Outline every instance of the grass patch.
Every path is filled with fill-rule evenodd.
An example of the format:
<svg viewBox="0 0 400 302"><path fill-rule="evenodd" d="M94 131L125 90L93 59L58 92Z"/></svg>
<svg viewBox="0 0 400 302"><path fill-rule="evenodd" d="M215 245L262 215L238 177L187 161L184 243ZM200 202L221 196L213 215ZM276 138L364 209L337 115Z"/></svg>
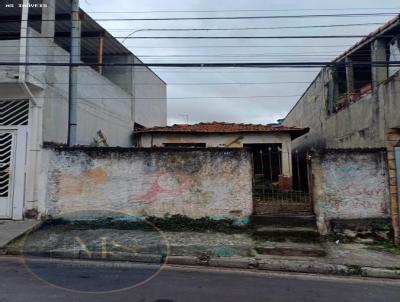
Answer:
<svg viewBox="0 0 400 302"><path fill-rule="evenodd" d="M394 245L394 243L390 241L375 241L377 242L369 243L367 244L367 248L371 250L377 251L381 251L388 252L395 255L400 255L400 246L398 246Z"/></svg>
<svg viewBox="0 0 400 302"><path fill-rule="evenodd" d="M162 218L156 217L148 217L146 220L153 224L158 228L163 231L170 231L175 232L186 231L205 232L209 231L216 232L220 232L229 234L238 233L242 233L250 231L250 226L239 226L235 224L233 220L227 219L219 220L215 220L208 217L199 218L195 219L182 215L173 215L171 216L166 216Z"/></svg>
<svg viewBox="0 0 400 302"><path fill-rule="evenodd" d="M361 275L362 273L362 267L359 265L349 265L350 273L354 275Z"/></svg>
<svg viewBox="0 0 400 302"><path fill-rule="evenodd" d="M60 227L67 231L70 230L79 230L102 229L110 229L129 230L138 229L145 230L154 231L154 228L150 225L142 221L134 221L126 220L111 218L100 218L88 220L69 220L61 218L57 218L55 219L49 219L45 221L42 225L40 229L46 229L54 227Z"/></svg>
<svg viewBox="0 0 400 302"><path fill-rule="evenodd" d="M179 232L187 231L202 232L220 232L229 234L250 232L250 226L237 226L233 220L226 219L220 220L216 220L206 217L195 219L182 215L171 215L173 216L157 217L147 217L145 221L136 220L138 221L110 218L100 218L88 220L69 220L61 218L49 219L43 223L40 229L46 229L56 227L60 227L66 231L71 230L109 229L130 230L139 229L145 231L155 231L153 225L162 231Z"/></svg>

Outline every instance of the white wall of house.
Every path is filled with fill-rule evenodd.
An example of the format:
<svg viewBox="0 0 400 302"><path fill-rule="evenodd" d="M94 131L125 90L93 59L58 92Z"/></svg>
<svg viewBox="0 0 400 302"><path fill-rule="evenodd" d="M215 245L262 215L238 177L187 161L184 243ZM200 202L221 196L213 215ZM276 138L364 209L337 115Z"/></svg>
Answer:
<svg viewBox="0 0 400 302"><path fill-rule="evenodd" d="M17 62L19 59L19 40L2 40L0 43L1 47L0 48L0 57L2 62ZM11 81L17 81L16 76L18 76L18 66L0 66L0 83L7 83Z"/></svg>
<svg viewBox="0 0 400 302"><path fill-rule="evenodd" d="M166 114L165 83L158 79L159 84L154 91L152 85L144 85L140 95L151 96L158 100L154 103L150 100L135 102L135 96L126 91L127 85L120 87L106 77L101 75L91 67L81 66L78 73L78 144L83 145L91 144L96 136L97 131L101 130L106 136L110 146L131 146L131 133L135 120L134 115L140 115L141 119L137 122L151 126L166 124ZM44 99L43 141L62 143L67 143L68 103L68 67L55 67L29 66L27 70L29 80L44 88L37 91L37 97ZM50 40L39 38L40 34L30 28L28 35L39 39L28 39L28 62L36 62L46 58L51 62L69 62L69 53ZM157 82L142 69L136 80L145 83L148 78L153 82ZM150 90L145 94L144 89Z"/></svg>
<svg viewBox="0 0 400 302"><path fill-rule="evenodd" d="M241 148L247 144L282 144L282 172L284 176L292 176L291 157L287 155L291 153L291 137L289 133L232 133L222 134L214 133L210 134L194 133L143 133L139 135L139 146L144 148L157 147L164 147L164 144L169 143L205 143L206 147Z"/></svg>

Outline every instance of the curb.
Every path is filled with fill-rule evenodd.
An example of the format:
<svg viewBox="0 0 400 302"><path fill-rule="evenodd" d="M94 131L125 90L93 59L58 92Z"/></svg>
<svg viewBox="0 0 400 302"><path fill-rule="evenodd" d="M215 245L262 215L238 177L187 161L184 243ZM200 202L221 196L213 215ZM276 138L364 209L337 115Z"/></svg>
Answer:
<svg viewBox="0 0 400 302"><path fill-rule="evenodd" d="M73 250L59 251L55 251L41 252L28 252L23 254L19 253L19 255L28 256L63 259L71 259L90 260L94 260L125 261L129 262L150 263L162 263L164 259L164 255L152 254L135 254L123 252L108 253L92 252L89 254L84 251L80 250ZM14 250L10 255L17 255Z"/></svg>
<svg viewBox="0 0 400 302"><path fill-rule="evenodd" d="M165 261L166 264L188 266L202 266L226 268L241 269L253 269L267 271L274 271L330 275L351 276L357 276L377 278L400 279L400 270L393 270L386 268L361 267L355 271L351 266L345 265L324 263L312 261L298 260L280 260L276 259L262 260L257 260L256 258L236 257L230 257L210 258L202 256L198 257L194 256L167 256L156 254L135 254L123 252L106 253L92 252L89 254L82 250L54 250L56 251L38 252L28 252L23 255L29 256L61 259L100 260L133 262L138 263L161 264ZM7 255L22 255L20 252L8 250Z"/></svg>
<svg viewBox="0 0 400 302"><path fill-rule="evenodd" d="M376 268L366 267L362 267L361 270L361 275L367 277L381 278L400 279L400 270L393 270L382 268Z"/></svg>
<svg viewBox="0 0 400 302"><path fill-rule="evenodd" d="M317 263L309 261L303 261L281 260L273 260L269 261L264 261L260 262L258 266L260 270L279 271L289 272L310 273L322 274L337 275L344 275L346 276L351 275L351 271L348 266L343 265L329 264L321 263Z"/></svg>

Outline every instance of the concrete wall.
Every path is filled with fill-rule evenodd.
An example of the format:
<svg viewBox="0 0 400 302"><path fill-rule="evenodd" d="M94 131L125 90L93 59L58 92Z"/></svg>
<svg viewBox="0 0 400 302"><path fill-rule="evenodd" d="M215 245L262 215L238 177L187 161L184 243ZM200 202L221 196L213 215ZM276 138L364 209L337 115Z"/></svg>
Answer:
<svg viewBox="0 0 400 302"><path fill-rule="evenodd" d="M106 210L121 211L138 217L180 214L195 218L208 216L215 219L230 218L242 223L247 222L252 212L252 180L251 155L245 150L222 149L218 150L192 150L142 149L92 149L65 149L61 150L47 149L45 154L47 159L40 177L47 188L44 209L49 214L59 214L82 210Z"/></svg>
<svg viewBox="0 0 400 302"><path fill-rule="evenodd" d="M284 176L292 176L291 157L287 156L291 153L291 138L289 133L281 133L236 133L220 134L216 133L212 134L207 134L198 133L194 134L176 133L144 133L139 135L139 146L147 148L152 147L163 147L165 143L205 143L208 148L218 147L241 148L247 144L282 144L282 171Z"/></svg>
<svg viewBox="0 0 400 302"><path fill-rule="evenodd" d="M340 150L331 150L321 153L314 153L312 159L314 209L321 229L326 224L332 219L351 219L374 218L384 218L389 217L390 210L388 183L388 175L386 161L386 153L380 150L368 151Z"/></svg>
<svg viewBox="0 0 400 302"><path fill-rule="evenodd" d="M135 121L140 124L146 127L159 126L165 126L167 123L167 109L166 96L167 98L166 84L155 74L147 67L135 67L134 72L134 84L135 106ZM138 64L143 63L135 57L135 63Z"/></svg>
<svg viewBox="0 0 400 302"><path fill-rule="evenodd" d="M310 127L310 132L300 137L293 141L293 149L308 150L312 148L318 149L329 148L384 148L386 140L386 130L392 128L400 128L400 104L399 100L400 82L400 73L398 72L390 78L382 82L378 85L373 93L366 94L357 101L351 104L347 107L335 113L328 115L327 110L327 84L330 79L330 73L328 69L323 69L298 102L292 109L284 120L283 124L287 126L293 126Z"/></svg>
<svg viewBox="0 0 400 302"><path fill-rule="evenodd" d="M79 96L78 105L78 144L87 145L92 143L98 130L102 130L107 137L109 144L113 146L131 146L130 134L133 127L133 118L130 113L134 97L90 67L79 67L78 78L78 92ZM43 118L43 141L62 143L67 143L68 103L68 67L29 66L27 71L29 76L28 81L40 83L44 90L37 90L35 96L44 99ZM55 44L50 39L28 39L28 62L40 61L47 57L48 62L69 62L69 53ZM29 36L41 36L36 31L29 29Z"/></svg>
<svg viewBox="0 0 400 302"><path fill-rule="evenodd" d="M18 62L19 58L19 40L0 40L0 61L5 62ZM8 82L12 81L16 81L16 76L18 76L18 66L0 66L0 83Z"/></svg>

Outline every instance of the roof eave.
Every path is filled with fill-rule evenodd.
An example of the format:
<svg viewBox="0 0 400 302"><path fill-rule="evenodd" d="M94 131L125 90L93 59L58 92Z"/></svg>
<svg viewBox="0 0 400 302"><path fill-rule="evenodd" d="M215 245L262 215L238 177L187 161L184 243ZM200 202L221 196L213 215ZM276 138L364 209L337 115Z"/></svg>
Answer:
<svg viewBox="0 0 400 302"><path fill-rule="evenodd" d="M369 35L349 48L349 49L335 59L333 62L337 62L352 54L358 50L374 40L381 35L399 25L400 23L400 14L396 17L392 19L394 20L389 21L389 24L385 26L385 24L380 30L379 28L374 32L373 32Z"/></svg>
<svg viewBox="0 0 400 302"><path fill-rule="evenodd" d="M134 132L135 135L150 134L156 134L154 133L161 134L226 134L249 133L287 133L291 134L291 137L296 136L294 137L298 137L308 132L309 132L309 128L306 128L302 129L295 129L275 130L277 131L272 130L268 130L262 131L263 130L253 131L246 130L242 131L189 131L157 130L135 131Z"/></svg>

